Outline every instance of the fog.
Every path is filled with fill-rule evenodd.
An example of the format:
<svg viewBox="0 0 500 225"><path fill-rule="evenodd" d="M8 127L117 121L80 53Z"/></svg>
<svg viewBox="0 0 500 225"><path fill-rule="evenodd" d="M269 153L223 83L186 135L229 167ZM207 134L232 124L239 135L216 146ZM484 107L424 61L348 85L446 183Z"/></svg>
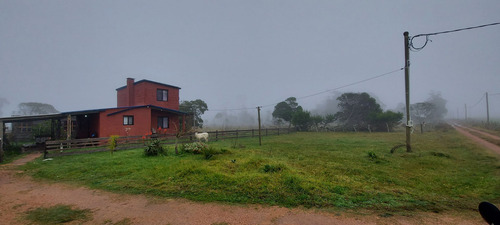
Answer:
<svg viewBox="0 0 500 225"><path fill-rule="evenodd" d="M275 104L293 96L303 108L317 114L335 113L335 96L345 92L366 92L377 99L384 109L395 109L404 102L404 49L403 32L408 31L412 36L485 24L500 22L500 2L496 0L474 1L453 0L433 1L387 1L367 2L345 1L133 1L65 1L61 0L17 1L0 0L0 116L10 116L20 102L38 102L52 104L59 112L116 107L116 88L125 85L126 78L147 79L181 87L180 100L203 99L210 109L203 116L206 125L217 127L233 126L238 127L257 126L257 107L262 106L263 125L272 126L271 114ZM410 52L411 103L424 102L432 91L438 92L447 100L448 118L465 118L465 107L469 117L481 119L486 116L485 92L489 93L490 118L500 118L500 45L495 42L500 39L500 25L432 36L423 50ZM415 46L421 46L426 37L415 38Z"/></svg>

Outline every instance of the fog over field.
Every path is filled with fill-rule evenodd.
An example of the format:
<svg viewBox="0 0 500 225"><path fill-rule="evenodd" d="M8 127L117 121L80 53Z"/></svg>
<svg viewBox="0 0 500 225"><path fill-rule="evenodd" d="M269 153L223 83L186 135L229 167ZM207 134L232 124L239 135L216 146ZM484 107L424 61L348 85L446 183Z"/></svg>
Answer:
<svg viewBox="0 0 500 225"><path fill-rule="evenodd" d="M10 116L21 102L38 102L52 104L59 112L116 107L116 88L124 86L127 78L146 79L181 87L180 100L203 99L210 109L203 115L206 125L216 127L257 125L257 106L262 106L262 118L265 124L271 124L273 107L292 95L303 108L315 114L335 113L336 97L345 92L366 92L378 100L384 110L394 110L404 103L404 47L403 31L413 36L500 22L500 2L496 0L475 1L453 0L431 1L285 1L123 1L0 0L0 116ZM433 93L438 93L447 100L448 118L464 118L467 106L468 116L480 119L486 117L486 103L485 92L489 93L490 118L500 118L500 43L500 25L486 27L430 36L424 49L410 52L411 103L423 102ZM425 45L426 36L414 38L414 47Z"/></svg>

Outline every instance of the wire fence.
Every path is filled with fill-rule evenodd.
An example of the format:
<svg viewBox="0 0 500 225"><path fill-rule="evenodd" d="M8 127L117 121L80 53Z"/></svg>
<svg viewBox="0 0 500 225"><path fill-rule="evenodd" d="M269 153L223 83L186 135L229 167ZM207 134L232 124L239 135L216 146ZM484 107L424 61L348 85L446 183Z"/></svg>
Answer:
<svg viewBox="0 0 500 225"><path fill-rule="evenodd" d="M44 149L44 158L48 158L61 156L93 153L97 152L112 151L108 148L109 144L110 138L106 137L107 138L92 138L84 139L64 140L46 141ZM193 132L179 137L174 134L156 134L144 136L128 136L116 138L117 145L115 151L145 147L152 139L159 139L163 145L168 145L189 143L197 141ZM216 141L229 139L253 137L259 137L259 129L246 129L244 130L214 131L207 132L209 135L209 141ZM261 136L288 134L296 130L292 128L270 128L261 130Z"/></svg>

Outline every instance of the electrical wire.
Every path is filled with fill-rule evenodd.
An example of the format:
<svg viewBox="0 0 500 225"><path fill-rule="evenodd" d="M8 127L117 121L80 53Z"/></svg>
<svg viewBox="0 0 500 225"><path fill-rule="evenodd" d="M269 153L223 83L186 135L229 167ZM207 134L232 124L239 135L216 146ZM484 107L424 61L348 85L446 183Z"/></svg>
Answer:
<svg viewBox="0 0 500 225"><path fill-rule="evenodd" d="M500 25L500 22L495 22L497 23L493 23L475 26L457 29L444 31L432 33L423 34L419 34L414 36L410 38L409 44L410 48L411 49L415 51L419 51L423 49L427 44L430 40L432 42L429 38L429 36L433 36L437 35L450 33L468 30L481 28L490 26L499 25ZM425 36L426 39L424 43L421 47L415 47L413 43L413 39L416 38L420 37L424 36Z"/></svg>
<svg viewBox="0 0 500 225"><path fill-rule="evenodd" d="M362 80L358 81L348 84L334 88L323 91L308 95L299 97L295 98L297 99L303 99L319 95L351 86L352 86L372 80L392 74L400 71L405 69L405 67L394 70ZM237 111L255 109L256 107L251 108L245 107L247 108L242 108L222 109L210 109L206 111ZM262 108L273 106L274 106L280 102L275 102L275 103L259 106Z"/></svg>
<svg viewBox="0 0 500 225"><path fill-rule="evenodd" d="M475 107L485 98L486 94L485 92L482 96L473 106L467 108L471 109Z"/></svg>

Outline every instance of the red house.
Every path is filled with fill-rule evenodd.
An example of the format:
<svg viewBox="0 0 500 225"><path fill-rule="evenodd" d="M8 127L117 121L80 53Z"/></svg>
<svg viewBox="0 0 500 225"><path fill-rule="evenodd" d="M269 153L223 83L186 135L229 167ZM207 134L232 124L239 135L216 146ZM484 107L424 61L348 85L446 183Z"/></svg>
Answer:
<svg viewBox="0 0 500 225"><path fill-rule="evenodd" d="M179 87L169 85L147 80L141 80L136 82L131 78L127 78L127 85L116 89L117 93L117 108L112 108L98 109L67 112L45 115L8 117L6 118L0 118L0 138L4 138L6 123L16 124L29 123L36 121L50 121L51 133L50 135L53 140L58 139L73 139L99 137L108 137L112 135L127 136L142 136L146 134L154 133L161 128L163 133L173 134L180 130L186 130L186 116L191 114L179 111ZM31 133L27 137L34 137Z"/></svg>
<svg viewBox="0 0 500 225"><path fill-rule="evenodd" d="M99 128L94 130L99 137L107 137L112 135L127 136L138 136L154 132L160 128L167 133L175 133L180 129L185 129L185 123L180 124L180 117L182 121L186 121L187 113L179 111L179 87L169 85L147 80L141 80L136 82L131 78L127 78L127 85L117 89L117 108L105 109L99 112L98 119L94 118L87 126L79 126L83 134L91 128Z"/></svg>

